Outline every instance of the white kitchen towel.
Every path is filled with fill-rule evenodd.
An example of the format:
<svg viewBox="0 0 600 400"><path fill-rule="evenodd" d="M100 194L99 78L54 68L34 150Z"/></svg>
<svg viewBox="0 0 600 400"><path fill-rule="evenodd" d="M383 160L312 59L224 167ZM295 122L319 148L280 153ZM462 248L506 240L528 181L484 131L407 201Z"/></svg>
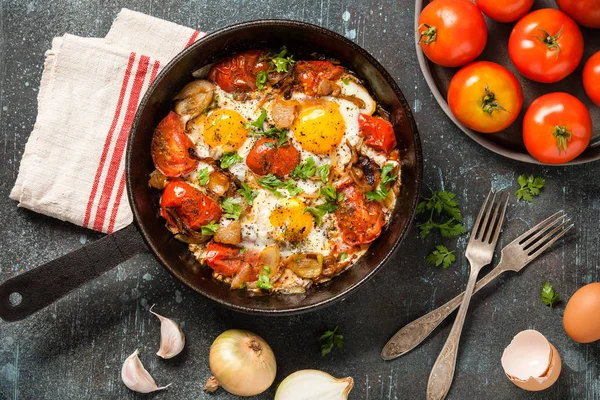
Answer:
<svg viewBox="0 0 600 400"><path fill-rule="evenodd" d="M117 17L106 38L84 38L68 35L53 40L52 49L47 52L38 97L38 115L25 149L16 183L10 195L22 207L99 231L110 233L132 223L132 217L125 191L124 153L129 132L139 101L162 67L174 56L202 36L201 32L123 8Z"/></svg>

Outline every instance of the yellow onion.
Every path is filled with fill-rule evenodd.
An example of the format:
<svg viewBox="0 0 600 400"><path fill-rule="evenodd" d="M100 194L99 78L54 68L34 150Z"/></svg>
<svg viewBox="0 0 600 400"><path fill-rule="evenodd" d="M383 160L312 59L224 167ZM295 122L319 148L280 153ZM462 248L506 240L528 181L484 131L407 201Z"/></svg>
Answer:
<svg viewBox="0 0 600 400"><path fill-rule="evenodd" d="M350 377L338 379L322 371L316 370L301 370L291 374L282 381L277 390L274 400L311 400L315 399L324 400L346 400L354 384L354 380Z"/></svg>
<svg viewBox="0 0 600 400"><path fill-rule="evenodd" d="M271 348L261 337L249 331L233 329L224 332L215 339L210 350L210 368L219 385L232 394L240 396L253 396L262 393L272 385L276 374L276 360Z"/></svg>

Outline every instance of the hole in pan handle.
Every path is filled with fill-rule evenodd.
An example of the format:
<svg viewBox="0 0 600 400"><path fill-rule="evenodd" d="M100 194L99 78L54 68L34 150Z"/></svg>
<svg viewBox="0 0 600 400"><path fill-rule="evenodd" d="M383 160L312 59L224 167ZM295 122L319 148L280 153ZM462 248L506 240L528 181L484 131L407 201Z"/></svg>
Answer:
<svg viewBox="0 0 600 400"><path fill-rule="evenodd" d="M68 293L108 271L134 255L148 250L136 227L132 224L123 229L89 244L77 250L3 282L0 286L0 318L6 321L19 321L48 306Z"/></svg>

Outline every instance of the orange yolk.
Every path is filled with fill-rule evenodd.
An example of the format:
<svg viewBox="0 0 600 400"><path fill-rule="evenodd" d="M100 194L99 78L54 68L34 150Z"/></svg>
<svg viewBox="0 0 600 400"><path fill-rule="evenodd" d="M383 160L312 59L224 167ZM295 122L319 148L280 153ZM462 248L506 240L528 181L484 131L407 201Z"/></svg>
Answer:
<svg viewBox="0 0 600 400"><path fill-rule="evenodd" d="M220 109L210 113L206 118L205 123L204 136L204 140L207 145L212 148L221 148L224 153L235 151L241 147L247 138L247 131L245 128L246 121L240 114L232 110Z"/></svg>
<svg viewBox="0 0 600 400"><path fill-rule="evenodd" d="M329 102L324 102L316 105L307 107L301 111L296 120L293 127L295 139L300 145L304 149L315 154L327 154L339 144L344 136L345 128L345 122L339 110L339 106L335 103Z"/></svg>

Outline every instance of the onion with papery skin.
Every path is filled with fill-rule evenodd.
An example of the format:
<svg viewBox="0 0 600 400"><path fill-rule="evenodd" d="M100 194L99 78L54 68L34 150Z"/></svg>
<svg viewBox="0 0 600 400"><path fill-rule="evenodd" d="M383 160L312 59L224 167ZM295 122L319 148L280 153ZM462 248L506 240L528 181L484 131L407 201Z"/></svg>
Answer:
<svg viewBox="0 0 600 400"><path fill-rule="evenodd" d="M354 380L350 377L338 379L324 372L317 370L300 370L288 376L282 381L277 390L274 400L311 400L315 399L324 400L346 400L354 384Z"/></svg>
<svg viewBox="0 0 600 400"><path fill-rule="evenodd" d="M259 336L249 331L233 329L224 332L215 339L210 350L210 368L219 385L232 394L240 396L252 396L260 394L269 388L274 381L276 373L276 362L275 357L269 345Z"/></svg>

